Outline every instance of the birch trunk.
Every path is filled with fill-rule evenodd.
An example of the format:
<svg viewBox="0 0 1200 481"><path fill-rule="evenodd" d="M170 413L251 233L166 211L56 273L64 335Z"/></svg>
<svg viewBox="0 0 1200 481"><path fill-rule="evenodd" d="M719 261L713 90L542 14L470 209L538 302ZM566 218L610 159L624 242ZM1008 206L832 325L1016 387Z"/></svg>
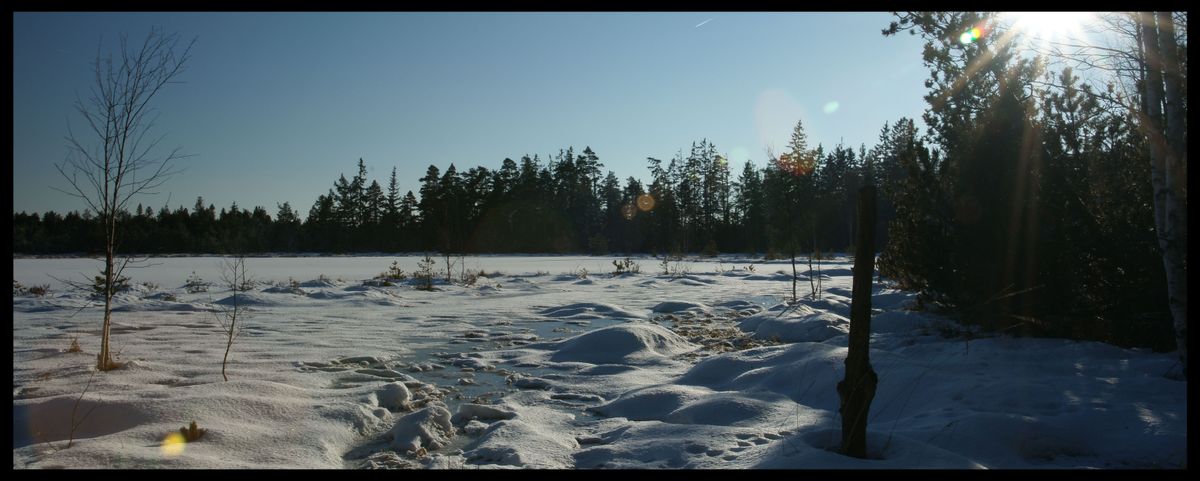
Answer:
<svg viewBox="0 0 1200 481"><path fill-rule="evenodd" d="M1187 247L1186 208L1186 147L1183 141L1184 130L1181 99L1179 89L1178 58L1176 54L1173 23L1168 12L1156 14L1141 12L1137 22L1142 41L1146 70L1142 127L1150 149L1155 224L1167 279L1169 307L1172 315L1183 376L1186 380L1187 352L1187 296L1186 251ZM1164 102L1167 111L1164 120Z"/></svg>

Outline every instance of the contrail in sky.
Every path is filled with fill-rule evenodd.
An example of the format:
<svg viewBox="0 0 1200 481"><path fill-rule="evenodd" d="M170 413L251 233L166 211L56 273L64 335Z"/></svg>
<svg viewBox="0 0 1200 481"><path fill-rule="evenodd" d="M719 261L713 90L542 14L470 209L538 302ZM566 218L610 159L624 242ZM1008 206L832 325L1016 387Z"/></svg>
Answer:
<svg viewBox="0 0 1200 481"><path fill-rule="evenodd" d="M698 28L708 23L713 19L711 18L709 18L700 23L694 26L696 27L693 28Z"/></svg>

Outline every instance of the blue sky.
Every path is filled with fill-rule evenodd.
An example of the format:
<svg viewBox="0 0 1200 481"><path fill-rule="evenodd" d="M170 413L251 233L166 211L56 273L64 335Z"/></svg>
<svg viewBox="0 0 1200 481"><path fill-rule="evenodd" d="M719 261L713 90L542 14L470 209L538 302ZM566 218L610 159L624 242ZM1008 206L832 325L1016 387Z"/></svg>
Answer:
<svg viewBox="0 0 1200 481"><path fill-rule="evenodd" d="M560 148L592 146L605 168L621 177L648 178L646 156L667 159L705 137L732 160L736 173L747 158L764 166L767 145L781 152L797 119L804 121L811 144L873 145L884 122L906 116L917 120L925 107L920 39L909 35L881 36L892 16L884 12L734 13L670 13L318 13L14 14L13 168L14 212L83 210L81 201L51 189L68 187L52 166L65 158L67 125L83 125L71 106L76 94L88 95L90 65L102 37L105 51L115 46L121 32L140 42L153 25L196 41L187 72L158 96L156 132L165 134L164 147L180 146L191 157L177 164L185 170L160 188L161 193L138 198L146 206L192 206L197 195L221 208L235 201L244 208L262 205L274 216L277 203L287 201L303 214L342 172L351 177L361 156L371 176L385 186L394 165L403 191L416 190L428 165L497 168L505 157L556 153Z"/></svg>

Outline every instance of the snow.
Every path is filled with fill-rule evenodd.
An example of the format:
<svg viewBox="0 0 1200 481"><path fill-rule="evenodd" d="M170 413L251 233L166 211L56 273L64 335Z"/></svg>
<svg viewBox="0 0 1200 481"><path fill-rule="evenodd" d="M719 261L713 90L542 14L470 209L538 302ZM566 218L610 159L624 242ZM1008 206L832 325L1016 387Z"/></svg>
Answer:
<svg viewBox="0 0 1200 481"><path fill-rule="evenodd" d="M669 330L660 326L651 324L626 324L596 330L565 340L552 348L557 352L549 358L555 362L585 362L595 364L601 364L650 362L659 358L670 357L690 351L696 347Z"/></svg>
<svg viewBox="0 0 1200 481"><path fill-rule="evenodd" d="M430 406L413 413L404 416L397 421L389 433L393 438L391 446L401 452L415 452L421 449L434 450L441 448L449 444L449 440L457 432L450 421L450 412L443 406Z"/></svg>
<svg viewBox="0 0 1200 481"><path fill-rule="evenodd" d="M396 261L409 272L421 256L248 258L248 272L263 282L237 300L249 309L230 354L227 383L220 377L226 339L212 314L233 301L228 288L188 293L183 282L192 272L209 281L219 279L217 257L170 257L132 272L134 287L115 298L112 334L121 369L94 373L101 314L88 293L70 289L48 277L73 278L96 270L95 259L14 259L14 278L25 285L52 284L49 296L13 296L13 468L1176 468L1186 466L1187 383L1166 379L1175 355L1087 342L977 335L970 340L940 336L964 329L936 314L910 310L913 294L874 284L871 361L880 381L868 419L868 460L841 456L836 384L844 375L850 301L850 262L843 258L822 264L823 295L809 299L807 277L800 277L800 301L792 304L790 264L727 256L683 262L688 275L672 277L655 272L658 259L637 258L643 273L611 276L612 257L548 256L465 257L466 268L494 273L469 286L439 281L436 291L421 291L405 281L392 286L363 284ZM207 432L177 453L164 449L165 439L194 420ZM735 268L753 263L758 274ZM74 338L83 352L68 352Z"/></svg>
<svg viewBox="0 0 1200 481"><path fill-rule="evenodd" d="M401 382L390 382L383 387L376 395L377 402L379 406L394 411L402 410L408 408L408 401L412 399L412 395L408 388ZM399 376L401 373L395 373Z"/></svg>

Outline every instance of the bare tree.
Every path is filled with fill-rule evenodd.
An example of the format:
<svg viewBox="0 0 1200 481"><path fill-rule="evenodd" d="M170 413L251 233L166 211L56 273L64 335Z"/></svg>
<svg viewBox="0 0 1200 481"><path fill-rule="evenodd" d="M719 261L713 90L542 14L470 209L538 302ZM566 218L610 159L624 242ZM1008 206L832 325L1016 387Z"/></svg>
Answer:
<svg viewBox="0 0 1200 481"><path fill-rule="evenodd" d="M139 194L151 194L173 174L172 162L184 157L176 147L163 157L153 154L163 137L148 138L154 123L150 103L166 84L173 83L184 70L193 41L177 55L178 37L153 28L139 47L128 45L126 35L121 37L119 58L101 56L99 46L93 66L94 77L89 100L77 99L73 107L85 120L90 132L79 136L69 127L66 139L70 151L65 161L54 166L70 184L70 190L55 189L83 200L89 209L97 213L104 233L104 314L101 349L97 359L97 369L105 371L115 367L110 354L111 307L115 281L132 261L126 258L119 266L115 261L120 243L119 216L125 211L131 198Z"/></svg>
<svg viewBox="0 0 1200 481"><path fill-rule="evenodd" d="M218 323L227 337L227 343L222 364L222 375L225 381L228 381L226 370L228 358L233 343L240 334L244 325L244 321L249 317L248 309L239 293L252 289L255 281L247 275L244 255L238 255L236 258L223 260L221 264L221 282L233 292L228 305L220 305L214 314Z"/></svg>

